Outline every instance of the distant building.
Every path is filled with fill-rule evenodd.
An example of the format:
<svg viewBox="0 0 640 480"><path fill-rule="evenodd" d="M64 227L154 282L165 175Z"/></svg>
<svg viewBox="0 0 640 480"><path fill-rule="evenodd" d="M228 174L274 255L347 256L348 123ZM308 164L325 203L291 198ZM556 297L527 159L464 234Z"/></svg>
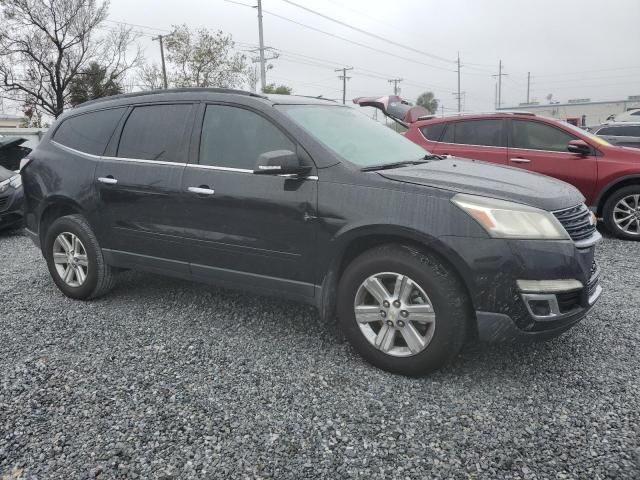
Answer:
<svg viewBox="0 0 640 480"><path fill-rule="evenodd" d="M498 110L526 110L541 116L551 117L571 123L578 126L589 126L604 123L607 119L613 115L622 113L629 110L640 108L640 95L633 95L624 100L610 101L592 101L588 98L570 100L566 103L558 103L540 104L539 102L529 103L522 103L517 106L499 108Z"/></svg>
<svg viewBox="0 0 640 480"><path fill-rule="evenodd" d="M23 116L19 116L1 113L0 114L0 128L18 128L22 124L25 119Z"/></svg>

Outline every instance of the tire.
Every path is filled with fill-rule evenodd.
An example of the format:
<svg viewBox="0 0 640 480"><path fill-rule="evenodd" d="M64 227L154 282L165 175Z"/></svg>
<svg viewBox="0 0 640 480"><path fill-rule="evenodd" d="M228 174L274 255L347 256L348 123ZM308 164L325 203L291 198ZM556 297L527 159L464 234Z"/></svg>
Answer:
<svg viewBox="0 0 640 480"><path fill-rule="evenodd" d="M470 319L469 301L466 292L454 272L434 255L408 246L389 244L366 251L349 264L339 282L337 305L338 320L347 338L357 351L371 364L386 371L412 376L422 375L439 369L458 354L465 340ZM377 283L373 279L379 280L392 300L387 309L370 292ZM412 300L394 305L393 300L399 298L391 292L403 291L403 287L397 288L397 283L410 286ZM418 348L409 348L410 343L404 338L415 338L409 325L420 334L422 341L418 344L412 340L411 345ZM379 347L373 345L381 337L393 339ZM420 318L433 318L433 322L401 321ZM360 306L359 315L363 322L356 321L356 305ZM384 324L388 324L386 334L382 336ZM393 347L386 352L382 350L392 343ZM406 276L413 282L401 283ZM379 314L381 319L369 321ZM375 311L381 305L381 311ZM389 321L395 324L392 328ZM364 286L366 280L369 287ZM396 333L388 333L395 329Z"/></svg>
<svg viewBox="0 0 640 480"><path fill-rule="evenodd" d="M84 300L100 297L112 289L115 283L115 273L113 268L105 263L102 252L94 233L84 217L77 214L57 218L45 232L44 245L44 252L49 271L55 284L65 295L71 298ZM65 255L68 262L74 262L75 272L81 267L84 274L81 282L81 273L70 274L70 281L66 281L60 269L68 270L64 264L56 263L56 259L64 261ZM74 237L78 239L77 248L77 258L70 258L61 240L57 240L61 235L68 241ZM67 268L71 264L67 263Z"/></svg>
<svg viewBox="0 0 640 480"><path fill-rule="evenodd" d="M629 240L640 240L640 185L632 185L620 189L614 192L606 201L603 210L603 220L608 231L617 238ZM631 221L627 224L625 219L627 210ZM622 203L624 200L629 207Z"/></svg>

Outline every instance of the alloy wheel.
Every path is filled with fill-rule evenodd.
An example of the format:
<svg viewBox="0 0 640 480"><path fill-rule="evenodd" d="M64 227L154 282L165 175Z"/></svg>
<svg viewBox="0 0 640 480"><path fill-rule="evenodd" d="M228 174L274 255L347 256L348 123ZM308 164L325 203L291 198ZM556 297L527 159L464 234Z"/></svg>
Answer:
<svg viewBox="0 0 640 480"><path fill-rule="evenodd" d="M433 338L436 322L436 314L431 301L423 289L408 276L391 272L383 272L371 276L364 280L356 292L354 303L355 319L363 335L374 347L386 354L397 357L405 357L415 355L425 350Z"/></svg>
<svg viewBox="0 0 640 480"><path fill-rule="evenodd" d="M618 228L627 234L636 236L640 235L640 194L633 194L620 199L613 209L613 219Z"/></svg>
<svg viewBox="0 0 640 480"><path fill-rule="evenodd" d="M75 287L79 287L83 285L86 280L88 272L88 259L86 250L82 242L75 234L68 232L62 232L56 238L53 244L53 259L56 270L59 276L68 286Z"/></svg>

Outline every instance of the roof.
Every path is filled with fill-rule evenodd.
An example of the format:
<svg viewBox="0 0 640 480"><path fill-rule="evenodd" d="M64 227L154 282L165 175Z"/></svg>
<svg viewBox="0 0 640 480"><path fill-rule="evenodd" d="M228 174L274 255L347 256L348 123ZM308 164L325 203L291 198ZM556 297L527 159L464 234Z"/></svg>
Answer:
<svg viewBox="0 0 640 480"><path fill-rule="evenodd" d="M491 116L515 116L517 115L522 116L537 117L539 116L531 112L523 111L517 111L513 110L509 111L503 111L479 112L468 112L450 113L442 115L426 115L418 118L417 121L424 121L438 119L453 119L462 117L469 118L477 117L479 118Z"/></svg>
<svg viewBox="0 0 640 480"><path fill-rule="evenodd" d="M77 106L76 108L82 108L86 106L93 105L103 102L147 96L186 93L223 93L241 95L252 96L262 98L266 98L265 96L255 93L241 90L218 88L191 87L187 88L177 88L157 90L153 90L128 93L99 98L85 102Z"/></svg>
<svg viewBox="0 0 640 480"><path fill-rule="evenodd" d="M334 100L321 97L318 97L295 95L270 94L265 97L269 100L274 104L303 104L307 105L316 104L326 105L327 103L334 104L338 104Z"/></svg>
<svg viewBox="0 0 640 480"><path fill-rule="evenodd" d="M545 109L558 107L573 106L595 105L602 104L626 103L629 104L638 104L638 108L640 108L640 101L627 99L623 99L621 100L597 101L581 102L567 103L569 102L561 103L539 104L537 105L533 104L521 105L518 107L508 107L498 108L498 110L511 110L515 108L540 109Z"/></svg>
<svg viewBox="0 0 640 480"><path fill-rule="evenodd" d="M168 95L192 94L220 94L239 95L249 97L253 97L271 101L274 104L325 104L328 102L336 103L332 100L319 97L307 97L299 95L262 95L258 93L250 92L243 90L236 90L229 88L212 88L195 87L191 88L170 88L166 90L150 90L142 92L125 93L120 95L114 95L82 103L75 108L79 109L107 102L145 97L160 97Z"/></svg>

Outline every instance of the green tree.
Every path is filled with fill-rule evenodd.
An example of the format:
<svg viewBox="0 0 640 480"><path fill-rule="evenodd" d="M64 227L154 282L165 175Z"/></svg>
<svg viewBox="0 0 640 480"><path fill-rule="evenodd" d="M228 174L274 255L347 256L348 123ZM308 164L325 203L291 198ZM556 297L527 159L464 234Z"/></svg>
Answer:
<svg viewBox="0 0 640 480"><path fill-rule="evenodd" d="M91 62L89 67L80 72L78 76L73 79L70 85L70 97L69 101L72 106L78 105L87 101L108 96L122 93L123 89L114 73L109 73L106 67L100 65L96 62Z"/></svg>
<svg viewBox="0 0 640 480"><path fill-rule="evenodd" d="M292 94L292 88L287 86L283 85L276 86L275 84L271 83L272 84L267 84L264 88L263 86L262 92L268 94L279 94L288 95Z"/></svg>
<svg viewBox="0 0 640 480"><path fill-rule="evenodd" d="M245 56L234 51L235 45L230 35L226 35L221 31L213 32L204 28L192 32L187 25L175 26L173 32L164 38L167 59L170 69L168 73L169 82L175 87L209 87L232 88L241 86L244 82L246 75L247 64Z"/></svg>
<svg viewBox="0 0 640 480"><path fill-rule="evenodd" d="M439 102L435 97L433 92L424 92L416 99L416 104L425 108L431 113L436 113L438 106Z"/></svg>

